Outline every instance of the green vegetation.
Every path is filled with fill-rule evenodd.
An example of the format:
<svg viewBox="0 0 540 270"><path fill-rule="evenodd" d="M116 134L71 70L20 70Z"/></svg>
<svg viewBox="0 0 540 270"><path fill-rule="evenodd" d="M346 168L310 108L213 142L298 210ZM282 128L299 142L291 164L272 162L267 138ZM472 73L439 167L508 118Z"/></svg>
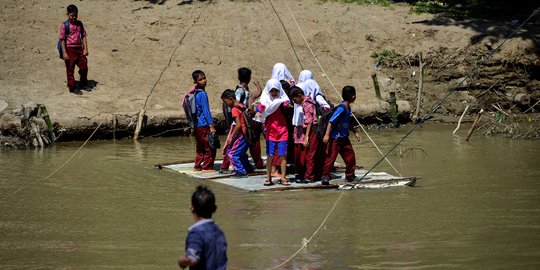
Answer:
<svg viewBox="0 0 540 270"><path fill-rule="evenodd" d="M461 16L470 15L474 10L459 8L455 5L451 3L438 1L418 1L410 8L417 13L447 13L457 15L463 15Z"/></svg>
<svg viewBox="0 0 540 270"><path fill-rule="evenodd" d="M383 48L382 50L376 51L371 54L371 57L377 61L380 66L391 67L396 67L402 65L404 61L404 57L403 56L392 49L387 49Z"/></svg>

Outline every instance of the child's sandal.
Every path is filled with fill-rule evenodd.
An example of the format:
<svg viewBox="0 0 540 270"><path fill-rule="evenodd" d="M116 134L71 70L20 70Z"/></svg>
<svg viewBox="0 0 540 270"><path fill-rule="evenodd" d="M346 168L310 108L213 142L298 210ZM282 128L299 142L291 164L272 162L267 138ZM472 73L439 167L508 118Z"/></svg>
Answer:
<svg viewBox="0 0 540 270"><path fill-rule="evenodd" d="M267 180L262 184L265 186L270 186L274 185L273 181L271 180Z"/></svg>
<svg viewBox="0 0 540 270"><path fill-rule="evenodd" d="M279 180L277 183L281 185L288 186L292 184L288 181L286 180Z"/></svg>

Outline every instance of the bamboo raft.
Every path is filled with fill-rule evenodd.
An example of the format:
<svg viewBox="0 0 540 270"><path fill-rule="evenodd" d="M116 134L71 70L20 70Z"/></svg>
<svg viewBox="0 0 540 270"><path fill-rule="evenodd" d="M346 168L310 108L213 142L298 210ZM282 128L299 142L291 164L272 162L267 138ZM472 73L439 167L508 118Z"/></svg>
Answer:
<svg viewBox="0 0 540 270"><path fill-rule="evenodd" d="M195 179L216 182L251 192L276 191L308 189L340 189L344 190L359 189L379 189L393 187L414 187L417 177L404 177L394 176L384 172L370 172L362 181L356 182L347 182L344 180L345 176L344 168L338 166L336 171L332 173L332 180L330 185L322 185L320 181L313 183L295 183L291 180L292 184L287 186L277 184L270 186L264 186L263 184L266 179L266 169L257 169L246 178L230 178L235 173L203 172L193 172L194 162L180 162L176 163L172 163L164 163L156 164L155 167L159 169L164 169L189 176ZM358 177L362 176L368 171L361 169L357 169L355 173ZM216 169L221 165L221 161L216 161L214 165ZM280 177L273 177L274 184L278 181ZM287 179L294 179L294 175L288 175Z"/></svg>

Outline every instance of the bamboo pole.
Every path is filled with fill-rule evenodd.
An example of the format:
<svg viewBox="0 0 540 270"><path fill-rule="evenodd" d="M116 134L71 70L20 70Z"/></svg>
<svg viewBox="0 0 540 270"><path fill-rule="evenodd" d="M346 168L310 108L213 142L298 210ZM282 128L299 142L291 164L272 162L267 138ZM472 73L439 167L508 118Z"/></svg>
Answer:
<svg viewBox="0 0 540 270"><path fill-rule="evenodd" d="M421 51L419 54L419 67L420 69L419 74L419 80L417 97L417 101L414 119L416 121L418 120L420 108L421 100L421 96L423 88L423 69L424 65Z"/></svg>
<svg viewBox="0 0 540 270"><path fill-rule="evenodd" d="M138 118L134 135L134 140L137 141L139 137L140 131L142 127L142 122L144 117L145 111L146 110L142 109L141 110L139 113Z"/></svg>
<svg viewBox="0 0 540 270"><path fill-rule="evenodd" d="M469 130L467 136L465 140L468 142L476 126L479 122L481 118L482 112L483 114L483 109L479 111L473 124Z"/></svg>
<svg viewBox="0 0 540 270"><path fill-rule="evenodd" d="M376 97L379 99L381 99L380 89L376 73L373 73L371 76L373 81Z"/></svg>

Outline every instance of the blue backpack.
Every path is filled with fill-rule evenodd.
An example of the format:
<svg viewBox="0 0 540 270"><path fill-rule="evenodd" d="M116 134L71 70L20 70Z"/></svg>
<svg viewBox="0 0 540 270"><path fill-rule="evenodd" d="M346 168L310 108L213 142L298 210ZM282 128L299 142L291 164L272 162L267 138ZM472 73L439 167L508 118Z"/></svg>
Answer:
<svg viewBox="0 0 540 270"><path fill-rule="evenodd" d="M66 42L69 35L69 20L67 20L63 23L65 28L64 41ZM63 54L61 45L61 41L59 38L57 45L59 56L60 59L63 59ZM84 32L84 27L82 23L80 21L82 30L81 33L81 39L82 41L82 36Z"/></svg>

